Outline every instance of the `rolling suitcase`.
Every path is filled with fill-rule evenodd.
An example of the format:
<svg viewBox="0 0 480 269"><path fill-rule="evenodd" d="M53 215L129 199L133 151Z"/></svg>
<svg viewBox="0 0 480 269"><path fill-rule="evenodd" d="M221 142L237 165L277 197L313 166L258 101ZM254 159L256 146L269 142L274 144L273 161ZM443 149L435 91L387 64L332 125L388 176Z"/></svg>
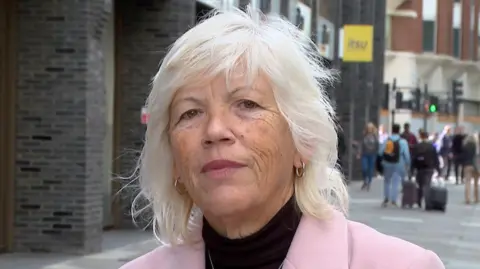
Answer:
<svg viewBox="0 0 480 269"><path fill-rule="evenodd" d="M402 201L401 205L403 209L404 208L409 207L409 208L413 207L413 205L417 203L418 188L416 182L415 182L411 180L406 180L403 182L402 195Z"/></svg>
<svg viewBox="0 0 480 269"><path fill-rule="evenodd" d="M434 180L431 185L427 187L427 190L425 194L425 209L428 211L436 210L440 211L445 212L446 210L448 199L448 191L445 185L440 182L437 181L439 180Z"/></svg>

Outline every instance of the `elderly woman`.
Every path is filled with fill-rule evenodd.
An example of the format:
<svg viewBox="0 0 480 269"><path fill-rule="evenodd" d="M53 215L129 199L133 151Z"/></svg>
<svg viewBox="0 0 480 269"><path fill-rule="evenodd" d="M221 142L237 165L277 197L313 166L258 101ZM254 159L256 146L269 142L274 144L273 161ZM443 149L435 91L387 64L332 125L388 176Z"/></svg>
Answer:
<svg viewBox="0 0 480 269"><path fill-rule="evenodd" d="M187 32L176 41L166 56L153 82L153 87L147 103L151 117L147 127L145 144L141 159L140 183L143 190L141 194L149 200L154 213L154 234L163 245L126 265L122 269L220 269L224 268L301 269L312 268L335 269L408 269L439 269L444 268L438 257L432 252L398 239L384 235L364 225L347 220L345 216L348 203L348 194L340 175L335 169L337 139L331 104L327 102L322 84L333 79L329 72L313 60L310 40L293 25L278 17L264 15L250 8L247 13L236 11L221 13L207 19Z"/></svg>

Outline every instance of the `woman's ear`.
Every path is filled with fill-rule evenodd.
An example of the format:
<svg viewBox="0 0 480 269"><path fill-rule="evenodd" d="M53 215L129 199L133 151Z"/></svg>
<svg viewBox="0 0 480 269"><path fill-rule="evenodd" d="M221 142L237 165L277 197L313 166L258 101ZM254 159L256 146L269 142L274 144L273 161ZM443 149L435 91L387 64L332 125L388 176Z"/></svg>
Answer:
<svg viewBox="0 0 480 269"><path fill-rule="evenodd" d="M172 164L172 177L175 182L176 180L181 181L180 177L180 173L178 171L177 166L174 161Z"/></svg>
<svg viewBox="0 0 480 269"><path fill-rule="evenodd" d="M297 168L302 168L302 166L306 163L303 159L299 152L298 151L295 153L294 160L294 167Z"/></svg>

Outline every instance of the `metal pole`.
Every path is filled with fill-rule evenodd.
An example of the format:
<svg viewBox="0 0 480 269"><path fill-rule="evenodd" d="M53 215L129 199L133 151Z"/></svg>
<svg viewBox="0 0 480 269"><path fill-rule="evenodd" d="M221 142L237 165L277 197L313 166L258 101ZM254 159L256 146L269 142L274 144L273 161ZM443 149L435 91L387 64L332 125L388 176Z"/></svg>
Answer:
<svg viewBox="0 0 480 269"><path fill-rule="evenodd" d="M426 103L429 98L428 84L426 84L425 83L424 88L423 97L424 95L423 101L424 99L423 106L423 128L425 132L427 132L428 126L428 112L426 107L425 106Z"/></svg>
<svg viewBox="0 0 480 269"><path fill-rule="evenodd" d="M365 94L366 98L365 109L365 126L371 121L370 116L371 104L371 100L373 92L374 74L374 64L372 61L371 63L367 63L365 67L366 71L366 86L365 90L366 90ZM367 7L364 12L366 17L364 20L369 24L374 27L375 23L375 0L368 0L363 3L364 7ZM373 37L371 42L374 42Z"/></svg>
<svg viewBox="0 0 480 269"><path fill-rule="evenodd" d="M365 125L367 125L370 121L370 108L371 88L372 82L370 81L367 82L366 92L366 96L365 113Z"/></svg>
<svg viewBox="0 0 480 269"><path fill-rule="evenodd" d="M350 86L348 90L349 100L349 125L348 158L348 179L351 180L353 179L353 172L354 150L353 146L355 133L354 134L355 122L355 97L357 90L353 85L356 83L352 83L358 81L358 71L359 73L358 63L347 63L350 67L348 79L349 79L350 83L345 84ZM350 9L353 11L349 15L352 17L348 22L354 24L360 22L360 14L359 10L360 8L361 0L352 0L355 8Z"/></svg>
<svg viewBox="0 0 480 269"><path fill-rule="evenodd" d="M342 14L342 9L343 1L341 0L331 0L330 3L334 2L333 3L334 9L334 42L333 67L338 70L340 70L341 66L341 60L339 55L340 53L339 49L340 33L340 29L341 29L343 25Z"/></svg>
<svg viewBox="0 0 480 269"><path fill-rule="evenodd" d="M396 78L394 78L393 81L391 90L389 96L391 99L390 101L389 99L389 104L391 104L391 108L390 106L389 108L391 112L391 121L388 126L389 134L391 134L393 125L395 124L396 103L396 98L397 82Z"/></svg>

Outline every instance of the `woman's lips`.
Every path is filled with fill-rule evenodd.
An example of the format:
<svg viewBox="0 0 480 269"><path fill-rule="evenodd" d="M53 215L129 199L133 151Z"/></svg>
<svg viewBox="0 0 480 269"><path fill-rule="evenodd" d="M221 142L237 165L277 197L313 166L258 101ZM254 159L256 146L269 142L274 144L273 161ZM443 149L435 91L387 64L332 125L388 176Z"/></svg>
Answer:
<svg viewBox="0 0 480 269"><path fill-rule="evenodd" d="M208 175L209 177L214 178L222 178L227 177L237 170L246 166L245 164L229 160L221 159L217 160L214 160L207 163L203 166L201 172Z"/></svg>

